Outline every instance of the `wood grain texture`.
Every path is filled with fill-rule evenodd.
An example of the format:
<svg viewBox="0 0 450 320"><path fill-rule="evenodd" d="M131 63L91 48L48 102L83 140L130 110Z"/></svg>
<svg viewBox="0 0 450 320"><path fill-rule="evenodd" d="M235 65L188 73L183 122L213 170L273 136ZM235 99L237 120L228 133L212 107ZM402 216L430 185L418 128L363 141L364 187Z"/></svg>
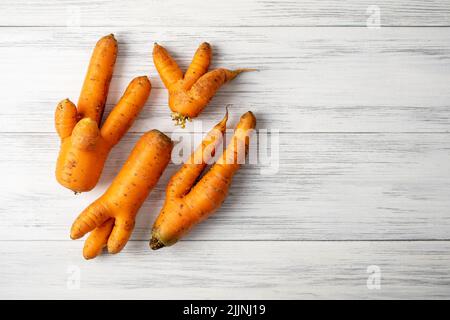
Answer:
<svg viewBox="0 0 450 320"><path fill-rule="evenodd" d="M261 174L261 170L270 168L262 163L245 165L236 175L230 190L230 195L217 213L193 231L188 238L199 240L328 240L449 239L450 221L448 211L450 187L450 164L446 160L450 155L450 135L443 134L280 134L279 168L270 175ZM0 169L3 173L3 183L0 188L0 240L67 240L70 225L79 212L103 192L123 164L139 134L128 134L110 155L99 186L91 192L77 195L58 185L54 178L54 166L59 144L56 134L8 134L1 135ZM152 224L162 205L165 185L178 166L171 164L141 210L133 237L137 239L148 240ZM184 135L181 144L194 146L194 137Z"/></svg>
<svg viewBox="0 0 450 320"><path fill-rule="evenodd" d="M450 278L448 273L450 243L446 242L241 242L183 242L174 247L152 252L145 241L130 242L121 254L116 256L103 256L93 261L84 261L80 256L81 242L43 242L0 242L0 254L9 258L0 260L0 298L38 298L158 299L189 299L208 298L231 299L296 299L303 298L310 299L329 298L365 299L422 298L429 299L448 298L450 294ZM376 265L381 269L380 289L368 290L367 285L367 267ZM79 290L74 281L79 274Z"/></svg>
<svg viewBox="0 0 450 320"><path fill-rule="evenodd" d="M192 0L188 6L182 0L122 1L69 1L0 1L0 100L0 174L0 298L118 298L133 299L196 298L236 299L359 298L450 298L449 257L450 242L450 132L450 3L446 1L331 0L315 1L230 0L225 2ZM201 116L185 130L180 146L193 141L193 129L205 131L223 116L225 104L231 104L230 129L243 111L255 111L259 129L279 129L279 166L271 175L261 173L271 166L261 162L245 165L236 177L223 208L174 247L155 252L148 250L149 230L164 200L164 187L178 166L172 163L141 210L132 239L120 256L105 255L87 263L81 256L82 241L69 241L69 226L80 211L103 192L118 171L141 133L154 128L177 134L169 118L167 95L152 63L151 48L155 40L166 46L185 69L198 43L209 40L214 48L213 66L259 68L259 72L245 74L221 89ZM92 47L100 36L113 32L119 40L119 55L107 105L108 113L133 76L149 74L154 88L148 102L132 129L112 152L99 185L92 192L76 196L56 183L53 172L59 143L53 128L53 114L57 101L67 97L77 101ZM381 290L367 289L368 265L381 268ZM381 29L366 28L368 20L379 8ZM80 271L80 290L70 290L67 284Z"/></svg>
<svg viewBox="0 0 450 320"><path fill-rule="evenodd" d="M153 85L152 95L131 131L142 132L152 128L168 131L174 130L167 105L167 94L152 63L151 48L155 40L169 47L183 67L187 66L198 43L205 39L213 44L215 52L213 66L242 67L259 68L259 72L247 73L222 88L198 119L208 128L223 116L225 104L231 104L230 113L240 114L248 110L258 112L258 128L273 128L288 132L446 132L449 128L450 74L450 28L383 28L379 30L360 28L264 28L236 29L220 28L159 29L127 28L86 28L73 30L65 28L0 28L0 70L5 80L0 98L8 108L0 108L0 132L53 132L53 112L58 101L67 97L77 101L92 46L100 35L114 31L119 41L119 56L108 99L107 111L117 102L128 82L137 75L149 74ZM194 129L195 122L188 125L188 132ZM17 70L27 70L26 76Z"/></svg>
<svg viewBox="0 0 450 320"><path fill-rule="evenodd" d="M251 0L205 1L197 0L190 1L188 6L184 0L169 1L161 0L131 0L125 5L121 0L72 1L48 0L44 2L36 0L1 0L0 5L0 26L64 26L69 25L92 26L136 26L148 28L154 27L221 26L245 27L250 26L366 26L366 21L373 12L372 9L375 4L380 11L381 25L386 26L450 26L450 5L447 1L431 0L426 1L414 0L398 0L394 1L384 0L349 0L345 1L335 0L318 1L308 0L297 1Z"/></svg>

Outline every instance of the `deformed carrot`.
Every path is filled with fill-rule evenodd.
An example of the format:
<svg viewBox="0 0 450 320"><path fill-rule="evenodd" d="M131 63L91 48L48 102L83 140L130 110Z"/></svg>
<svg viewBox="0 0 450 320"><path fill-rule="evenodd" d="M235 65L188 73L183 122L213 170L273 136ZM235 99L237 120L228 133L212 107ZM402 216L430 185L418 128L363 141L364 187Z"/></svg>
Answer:
<svg viewBox="0 0 450 320"><path fill-rule="evenodd" d="M77 110L73 103L66 99L58 104L55 114L55 123L56 129L61 139L61 147L56 166L56 178L60 184L76 192L90 191L97 183L101 174L106 159L113 146L117 143L130 127L147 100L151 90L150 80L144 76L132 80L121 99L111 112L100 130L97 122L91 118L85 117L77 122Z"/></svg>
<svg viewBox="0 0 450 320"><path fill-rule="evenodd" d="M107 156L112 147L117 143L130 127L147 100L151 90L151 84L147 76L137 77L131 81L121 99L113 109L100 130L100 125L118 49L116 38L111 34L100 39L94 48L77 107L68 99L61 101L57 106L55 113L55 124L56 130L61 140L61 146L56 167L56 179L62 185L76 192L88 191L95 187L101 174Z"/></svg>
<svg viewBox="0 0 450 320"><path fill-rule="evenodd" d="M136 144L124 165L104 194L85 209L73 223L70 235L72 239L77 239L89 232L92 232L85 243L83 254L86 259L94 258L100 253L103 247L107 246L109 253L117 253L121 251L127 242L133 230L137 213L143 203L154 186L155 186L170 160L173 145L171 139L157 130L152 130L143 135Z"/></svg>
<svg viewBox="0 0 450 320"><path fill-rule="evenodd" d="M175 243L195 225L205 219L221 206L227 195L233 176L240 167L242 157L248 152L249 136L255 127L256 120L253 114L249 111L242 116L236 128L231 141L222 155L207 173L195 184L196 181L213 155L214 151L221 142L220 138L226 127L226 117L218 124L217 124L178 172L171 178L166 190L166 200L153 227L150 247L155 250Z"/></svg>
<svg viewBox="0 0 450 320"><path fill-rule="evenodd" d="M188 69L184 75L175 61L170 55L165 48L155 43L153 51L153 59L157 70L165 86L169 92L169 106L172 111L172 117L176 124L184 127L186 120L197 117L206 106L221 86L227 82L233 79L239 74L245 71L251 71L254 69L243 69L231 70L220 68L208 72L208 70L212 56L212 50L210 45L205 42L199 46Z"/></svg>

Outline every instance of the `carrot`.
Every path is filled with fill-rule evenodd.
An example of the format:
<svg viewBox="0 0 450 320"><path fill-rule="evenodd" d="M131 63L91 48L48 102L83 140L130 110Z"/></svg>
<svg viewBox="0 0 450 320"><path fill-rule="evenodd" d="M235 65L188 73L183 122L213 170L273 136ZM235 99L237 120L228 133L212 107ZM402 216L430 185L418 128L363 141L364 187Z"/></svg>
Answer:
<svg viewBox="0 0 450 320"><path fill-rule="evenodd" d="M155 43L153 51L153 59L157 70L165 86L169 92L169 106L172 111L172 118L176 123L184 128L186 120L197 117L213 97L218 89L227 82L232 80L239 74L245 71L250 71L254 69L244 69L230 70L221 68L208 72L208 70L212 56L212 50L210 45L205 42L199 46L188 69L184 75L175 61L170 55L165 48Z"/></svg>
<svg viewBox="0 0 450 320"><path fill-rule="evenodd" d="M114 219L110 218L100 226L92 230L85 242L83 249L83 257L87 260L92 259L101 254L102 251L107 244L109 236L114 227Z"/></svg>
<svg viewBox="0 0 450 320"><path fill-rule="evenodd" d="M107 157L113 146L117 143L130 127L147 100L151 90L150 80L144 76L133 79L127 88L124 94L109 116L100 130L96 121L91 118L86 117L76 122L74 114L76 110L75 106L67 99L58 104L55 116L55 125L61 139L61 147L56 166L56 178L60 184L76 192L90 191L97 184Z"/></svg>
<svg viewBox="0 0 450 320"><path fill-rule="evenodd" d="M146 133L139 139L124 165L104 194L85 209L73 223L70 235L72 239L77 239L89 232L91 233L84 245L83 254L86 259L91 259L97 256L106 245L109 253L119 253L126 244L133 230L137 213L143 203L159 179L169 162L173 145L171 139L157 130L153 130Z"/></svg>
<svg viewBox="0 0 450 320"><path fill-rule="evenodd" d="M256 120L253 114L249 111L241 117L231 141L222 155L207 173L195 184L196 181L213 155L215 150L222 140L216 137L221 137L226 127L227 116L209 132L204 140L178 172L171 178L166 190L166 200L153 227L150 247L155 250L175 243L195 225L205 219L221 206L227 195L233 176L240 167L240 157L248 152L249 140L249 135L256 125Z"/></svg>
<svg viewBox="0 0 450 320"><path fill-rule="evenodd" d="M78 113L81 118L87 117L92 119L100 125L107 97L108 91L116 60L118 48L117 42L113 34L111 34L101 38L97 43L92 54L88 69L78 101Z"/></svg>
<svg viewBox="0 0 450 320"><path fill-rule="evenodd" d="M147 100L151 90L151 85L148 77L138 77L132 80L121 99L111 113L100 130L100 125L118 49L116 40L112 34L99 39L93 52L80 96L77 107L67 98L58 104L55 113L55 124L56 130L61 140L61 146L56 167L56 178L60 184L76 192L90 191L95 186L99 179L107 156L112 147L117 143L130 127Z"/></svg>
<svg viewBox="0 0 450 320"><path fill-rule="evenodd" d="M67 138L71 135L72 131L75 126L77 122L77 108L69 99L65 99L58 103L55 113L55 127L57 132L61 139Z"/></svg>
<svg viewBox="0 0 450 320"><path fill-rule="evenodd" d="M128 86L120 100L113 109L100 130L100 125L109 84L117 51L117 44L112 34L99 40L93 54L77 107L68 99L61 101L58 105L55 112L55 124L56 130L61 140L61 147L56 166L56 178L60 184L76 192L88 191L95 187L103 169L104 163L112 147L117 144L133 123L138 114L145 104L151 91L151 84L148 78L144 76L133 79Z"/></svg>

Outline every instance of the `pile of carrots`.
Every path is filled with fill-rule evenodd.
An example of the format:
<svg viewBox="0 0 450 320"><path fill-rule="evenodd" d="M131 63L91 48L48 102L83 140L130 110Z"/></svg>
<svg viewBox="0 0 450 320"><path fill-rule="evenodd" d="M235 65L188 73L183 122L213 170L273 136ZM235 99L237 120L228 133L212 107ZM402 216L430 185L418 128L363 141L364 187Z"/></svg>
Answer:
<svg viewBox="0 0 450 320"><path fill-rule="evenodd" d="M55 110L55 126L62 143L56 165L56 179L60 184L76 193L90 191L96 186L109 153L131 126L148 99L151 91L151 81L145 76L136 77L130 82L123 95L102 125L102 117L118 51L118 43L112 34L100 39L94 48L77 106L68 99L61 101ZM222 145L228 117L228 109L224 117L207 135L190 157L172 177L167 185L165 202L154 224L149 247L155 250L174 244L194 226L208 217L219 208L225 199L233 177L240 167L241 157L248 153L250 136L256 125L256 119L251 111L243 114L226 149L211 168L199 179L218 147ZM109 253L118 253L124 248L132 233L138 211L170 162L173 143L170 138L155 128L142 135L134 147L125 163L103 195L87 207L74 221L70 234L73 240L90 233L84 244L83 255L86 259L96 258L106 246ZM186 121L198 116L222 85L248 69L227 70L223 68L208 71L212 55L211 45L203 42L197 50L190 65L184 74L165 48L155 43L153 51L153 61L164 85L168 89L169 103L173 120L184 128Z"/></svg>

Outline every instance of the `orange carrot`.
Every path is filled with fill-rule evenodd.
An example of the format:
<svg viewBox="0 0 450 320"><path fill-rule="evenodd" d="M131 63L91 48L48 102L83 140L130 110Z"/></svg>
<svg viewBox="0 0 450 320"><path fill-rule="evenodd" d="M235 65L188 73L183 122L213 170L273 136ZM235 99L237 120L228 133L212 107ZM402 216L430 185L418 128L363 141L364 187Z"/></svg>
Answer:
<svg viewBox="0 0 450 320"><path fill-rule="evenodd" d="M221 68L208 72L208 70L212 56L212 50L210 45L206 42L201 44L197 50L189 67L184 76L174 59L170 55L165 48L155 43L153 51L153 57L154 63L163 82L169 93L169 106L172 111L172 118L176 123L184 128L186 120L197 117L206 106L221 86L227 82L233 79L239 74L245 71L250 71L253 69L244 69L230 70Z"/></svg>
<svg viewBox="0 0 450 320"><path fill-rule="evenodd" d="M73 223L70 235L72 239L78 239L90 231L91 233L85 243L83 254L86 259L94 258L100 253L103 247L107 246L109 253L119 253L126 244L133 230L137 213L143 203L159 179L169 162L173 145L171 139L157 130L152 130L143 135L136 144L130 155L120 171L104 194L84 210Z"/></svg>
<svg viewBox="0 0 450 320"><path fill-rule="evenodd" d="M114 227L114 219L110 218L100 226L92 230L85 242L83 249L83 255L86 260L92 259L101 254L103 248L107 245L108 239Z"/></svg>
<svg viewBox="0 0 450 320"><path fill-rule="evenodd" d="M56 130L61 140L61 146L56 167L56 178L60 184L76 192L88 191L95 187L101 174L107 156L112 147L117 143L130 127L147 100L151 90L150 80L146 76L134 78L127 88L124 94L109 116L100 130L100 125L110 83L117 55L118 48L116 38L111 34L100 39L94 48L77 107L68 99L61 101L58 105L55 112L55 124Z"/></svg>
<svg viewBox="0 0 450 320"><path fill-rule="evenodd" d="M69 99L65 99L58 104L55 113L55 127L57 132L61 139L66 138L71 135L72 131L75 126L77 122L77 111L76 107Z"/></svg>
<svg viewBox="0 0 450 320"><path fill-rule="evenodd" d="M100 130L97 123L93 118L85 117L77 122L77 110L74 104L67 99L58 104L55 114L55 123L56 129L61 139L61 147L56 166L56 178L60 184L76 192L88 191L95 187L100 177L106 159L113 146L117 143L130 127L147 100L151 90L150 80L144 76L132 80L121 99L110 114Z"/></svg>
<svg viewBox="0 0 450 320"><path fill-rule="evenodd" d="M83 118L76 123L74 114L76 110L74 105L67 99L58 105L55 116L57 130L61 139L61 147L56 166L56 178L60 184L76 192L88 191L95 187L100 177L106 159L111 149L121 138L132 124L145 103L151 91L151 85L149 79L144 76L133 79L127 88L124 94L109 116L100 130L96 121L90 118Z"/></svg>
<svg viewBox="0 0 450 320"><path fill-rule="evenodd" d="M87 117L93 119L100 127L100 124L106 101L110 82L112 77L117 55L118 47L117 42L113 34L111 34L101 38L97 43L92 54L88 69L78 101L78 113L81 118Z"/></svg>
<svg viewBox="0 0 450 320"><path fill-rule="evenodd" d="M227 116L222 120L206 137L199 148L193 153L189 159L175 175L171 178L166 190L166 200L153 227L150 247L155 250L175 243L195 225L205 219L218 209L226 198L233 176L241 166L239 157L248 153L249 136L255 127L256 120L253 114L249 111L242 116L236 128L233 136L227 148L219 159L205 175L194 185L200 175L213 155L212 151L218 146L221 140L217 138L225 131Z"/></svg>

